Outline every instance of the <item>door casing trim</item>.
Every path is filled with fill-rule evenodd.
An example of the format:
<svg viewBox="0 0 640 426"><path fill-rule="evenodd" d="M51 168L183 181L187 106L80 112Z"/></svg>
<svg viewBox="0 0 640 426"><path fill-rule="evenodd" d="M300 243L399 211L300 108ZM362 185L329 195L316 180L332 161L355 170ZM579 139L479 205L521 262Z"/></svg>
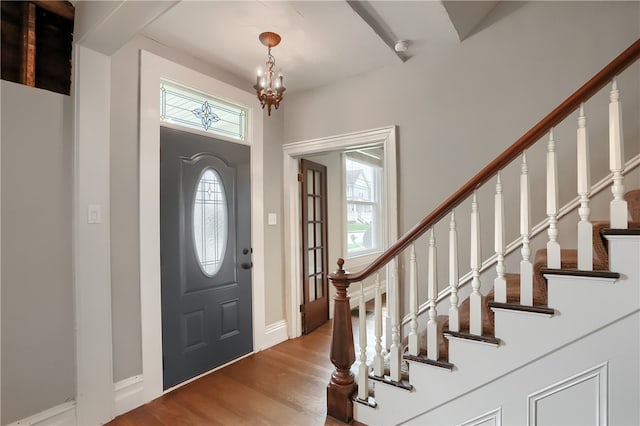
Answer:
<svg viewBox="0 0 640 426"><path fill-rule="evenodd" d="M301 234L299 224L301 220L300 214L299 184L297 180L299 158L305 155L357 147L365 147L379 145L384 148L384 171L383 182L386 202L384 208L386 219L385 240L387 244L398 239L397 192L397 154L396 150L397 126L393 125L385 127L369 130L291 143L283 145L284 227L285 300L286 314L288 326L288 332L290 339L302 335L302 322L299 307L302 302L302 292L298 281L301 274ZM331 259L328 268L332 268Z"/></svg>
<svg viewBox="0 0 640 426"><path fill-rule="evenodd" d="M161 78L172 80L243 106L247 108L247 134L244 142L216 135L216 139L249 145L251 149L251 215L252 229L251 242L254 249L252 279L253 352L259 351L267 345L265 321L264 289L265 281L264 251L263 158L263 115L254 99L255 95L141 49L140 54L140 96L139 207L140 229L140 283L142 350L142 372L144 387L144 401L146 402L163 395L162 372L162 338L160 272L160 187L159 183L160 137L159 88Z"/></svg>

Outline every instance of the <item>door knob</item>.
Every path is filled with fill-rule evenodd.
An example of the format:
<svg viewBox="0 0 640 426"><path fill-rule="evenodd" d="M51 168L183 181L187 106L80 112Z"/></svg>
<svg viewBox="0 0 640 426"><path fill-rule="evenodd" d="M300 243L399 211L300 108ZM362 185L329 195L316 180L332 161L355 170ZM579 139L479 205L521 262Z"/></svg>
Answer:
<svg viewBox="0 0 640 426"><path fill-rule="evenodd" d="M245 262L241 264L241 268L246 269L251 269L253 266L253 262L248 262L250 263Z"/></svg>

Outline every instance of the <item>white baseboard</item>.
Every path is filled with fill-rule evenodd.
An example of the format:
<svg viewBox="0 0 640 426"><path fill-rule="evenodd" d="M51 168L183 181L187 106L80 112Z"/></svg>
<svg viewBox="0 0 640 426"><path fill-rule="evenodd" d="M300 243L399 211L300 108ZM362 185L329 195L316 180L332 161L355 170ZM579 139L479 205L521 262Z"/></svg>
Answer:
<svg viewBox="0 0 640 426"><path fill-rule="evenodd" d="M125 413L144 404L144 384L142 375L136 375L120 381L114 384L114 395L115 399L114 404L114 415L117 416Z"/></svg>
<svg viewBox="0 0 640 426"><path fill-rule="evenodd" d="M77 425L76 409L76 401L69 401L41 412L29 417L10 424L9 426L22 426L26 425L41 426L62 426Z"/></svg>
<svg viewBox="0 0 640 426"><path fill-rule="evenodd" d="M288 340L287 324L287 320L281 320L266 326L265 330L264 343L264 347L260 348L260 350L263 350Z"/></svg>

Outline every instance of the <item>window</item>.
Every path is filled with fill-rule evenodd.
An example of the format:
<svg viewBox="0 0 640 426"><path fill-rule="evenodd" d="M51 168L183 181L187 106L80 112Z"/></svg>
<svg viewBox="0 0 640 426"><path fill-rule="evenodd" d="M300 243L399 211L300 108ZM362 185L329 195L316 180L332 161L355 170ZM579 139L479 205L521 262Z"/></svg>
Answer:
<svg viewBox="0 0 640 426"><path fill-rule="evenodd" d="M211 278L220 270L226 249L228 228L226 198L220 177L214 169L206 169L200 179L194 197L193 220L193 233L198 261L203 272Z"/></svg>
<svg viewBox="0 0 640 426"><path fill-rule="evenodd" d="M382 178L382 148L366 149L345 152L346 218L346 235L347 257L353 257L368 254L379 251L382 247Z"/></svg>
<svg viewBox="0 0 640 426"><path fill-rule="evenodd" d="M245 140L246 134L246 109L167 81L162 81L160 85L160 119L163 121L201 130L239 140Z"/></svg>

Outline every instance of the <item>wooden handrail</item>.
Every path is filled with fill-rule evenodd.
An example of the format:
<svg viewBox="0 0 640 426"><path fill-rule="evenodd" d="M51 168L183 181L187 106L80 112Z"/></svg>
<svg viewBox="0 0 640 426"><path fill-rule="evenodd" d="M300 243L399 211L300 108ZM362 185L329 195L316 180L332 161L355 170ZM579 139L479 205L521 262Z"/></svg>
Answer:
<svg viewBox="0 0 640 426"><path fill-rule="evenodd" d="M539 140L552 128L565 119L583 103L587 101L640 57L640 38L629 47L539 122L447 199L399 239L362 271L355 273L338 273L330 274L329 278L334 282L349 283L362 281L384 266L446 215L470 196L473 192Z"/></svg>

